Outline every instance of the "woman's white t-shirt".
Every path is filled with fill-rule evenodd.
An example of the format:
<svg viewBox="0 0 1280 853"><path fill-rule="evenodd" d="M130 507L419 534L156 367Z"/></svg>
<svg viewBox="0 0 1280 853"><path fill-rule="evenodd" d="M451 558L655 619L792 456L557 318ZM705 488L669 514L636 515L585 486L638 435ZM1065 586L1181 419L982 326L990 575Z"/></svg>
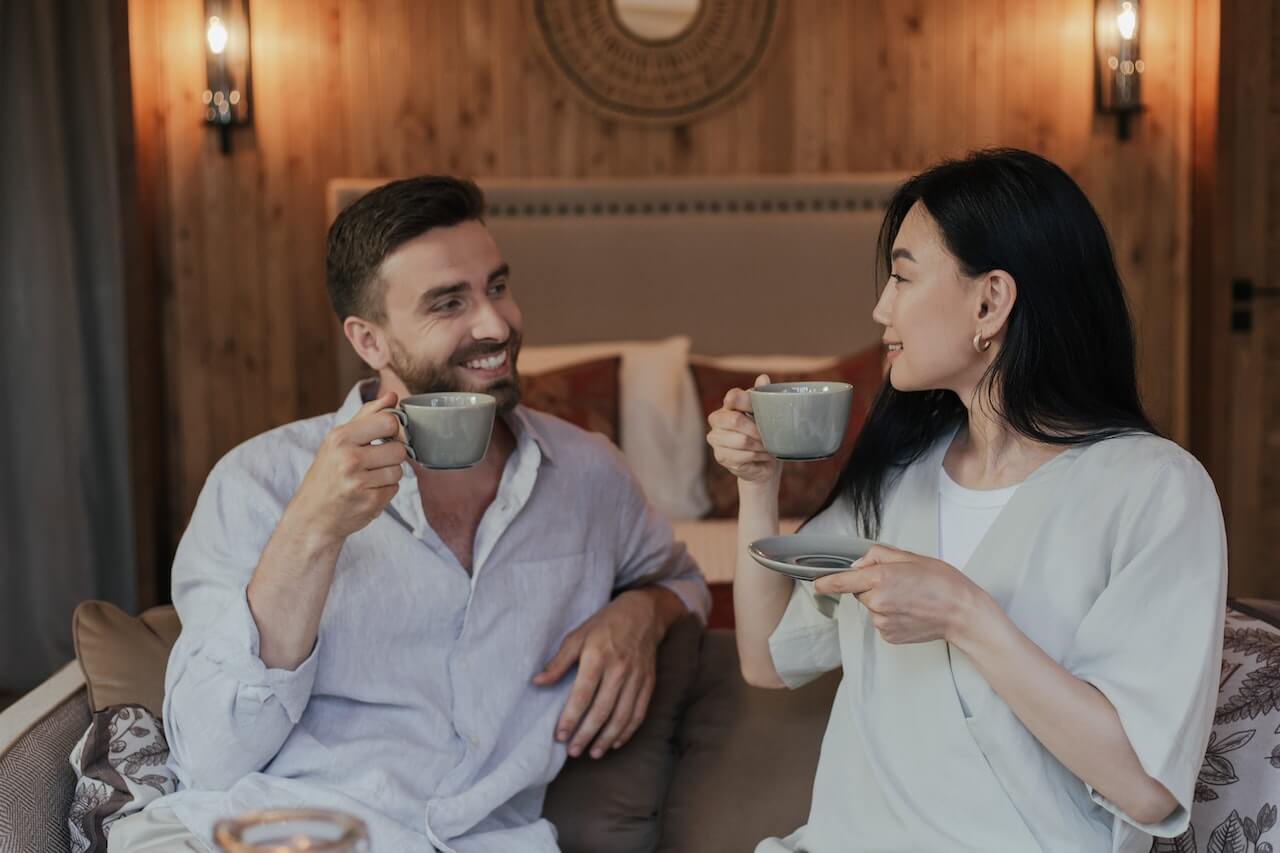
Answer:
<svg viewBox="0 0 1280 853"><path fill-rule="evenodd" d="M992 490L975 490L958 485L942 466L939 480L940 560L962 570L997 517L1017 489L1018 485Z"/></svg>

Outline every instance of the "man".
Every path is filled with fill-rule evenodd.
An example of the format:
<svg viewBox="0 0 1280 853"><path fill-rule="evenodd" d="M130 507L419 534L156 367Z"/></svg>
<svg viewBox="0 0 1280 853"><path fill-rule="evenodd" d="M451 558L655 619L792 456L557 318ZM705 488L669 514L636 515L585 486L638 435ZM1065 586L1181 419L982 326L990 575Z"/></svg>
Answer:
<svg viewBox="0 0 1280 853"><path fill-rule="evenodd" d="M366 195L338 217L329 232L327 274L330 296L349 341L378 377L356 387L336 413L279 427L234 449L212 470L174 562L173 597L184 627L167 670L164 724L181 790L112 828L110 851L180 849L209 839L215 819L269 806L319 806L352 812L368 823L375 851L555 851L555 830L540 816L544 791L570 753L598 756L625 743L641 722L653 686L656 649L668 626L688 610L705 618L710 599L699 572L666 523L649 508L617 451L602 438L519 406L518 358L522 324L507 266L482 220L483 198L475 184L441 176L395 182ZM484 391L498 398L499 412L487 456L471 470L438 472L407 463L398 423L388 409L405 395L444 390Z"/></svg>

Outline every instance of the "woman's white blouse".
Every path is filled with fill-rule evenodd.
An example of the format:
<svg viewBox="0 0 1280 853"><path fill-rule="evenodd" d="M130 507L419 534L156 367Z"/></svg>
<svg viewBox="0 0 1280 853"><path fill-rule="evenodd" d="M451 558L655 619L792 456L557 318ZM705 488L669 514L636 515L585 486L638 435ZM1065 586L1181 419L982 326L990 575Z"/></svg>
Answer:
<svg viewBox="0 0 1280 853"><path fill-rule="evenodd" d="M1226 543L1220 506L1212 482L1196 459L1169 440L1136 434L1067 450L1034 472L1014 493L964 566L965 573L994 597L1020 630L1074 675L1098 688L1113 704L1145 770L1177 797L1179 809L1159 825L1139 825L1065 768L1032 736L961 651L943 641L897 646L882 641L856 598L817 596L809 583L797 583L787 611L769 641L775 666L788 687L797 687L837 666L845 668L821 751L808 824L784 839L766 839L756 853L862 851L1148 853L1152 835L1172 836L1184 831L1213 716L1220 666L1227 570ZM950 433L894 479L886 492L880 542L933 558L939 555L939 476ZM842 500L813 520L807 530L858 534L850 507Z"/></svg>

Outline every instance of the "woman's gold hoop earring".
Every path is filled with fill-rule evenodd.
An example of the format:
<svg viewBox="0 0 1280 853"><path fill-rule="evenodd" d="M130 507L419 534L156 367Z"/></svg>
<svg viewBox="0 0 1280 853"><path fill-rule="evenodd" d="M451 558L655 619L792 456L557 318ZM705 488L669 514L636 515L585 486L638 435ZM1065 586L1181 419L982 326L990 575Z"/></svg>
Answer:
<svg viewBox="0 0 1280 853"><path fill-rule="evenodd" d="M984 353L990 349L991 345L991 341L989 340L983 341L981 331L975 335L973 342L974 349L979 353Z"/></svg>

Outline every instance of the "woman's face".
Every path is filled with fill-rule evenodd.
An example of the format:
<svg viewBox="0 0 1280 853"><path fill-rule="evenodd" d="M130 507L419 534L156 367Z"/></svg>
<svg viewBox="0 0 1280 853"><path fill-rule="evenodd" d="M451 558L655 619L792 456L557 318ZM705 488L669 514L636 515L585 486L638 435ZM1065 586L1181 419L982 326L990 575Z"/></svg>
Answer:
<svg viewBox="0 0 1280 853"><path fill-rule="evenodd" d="M916 202L904 219L893 244L891 273L873 313L874 320L885 327L883 338L886 347L890 382L897 391L951 389L963 396L978 383L993 352L978 354L972 341L988 311L983 304L984 289L977 280L964 277L955 258L947 251L936 224L922 203Z"/></svg>

